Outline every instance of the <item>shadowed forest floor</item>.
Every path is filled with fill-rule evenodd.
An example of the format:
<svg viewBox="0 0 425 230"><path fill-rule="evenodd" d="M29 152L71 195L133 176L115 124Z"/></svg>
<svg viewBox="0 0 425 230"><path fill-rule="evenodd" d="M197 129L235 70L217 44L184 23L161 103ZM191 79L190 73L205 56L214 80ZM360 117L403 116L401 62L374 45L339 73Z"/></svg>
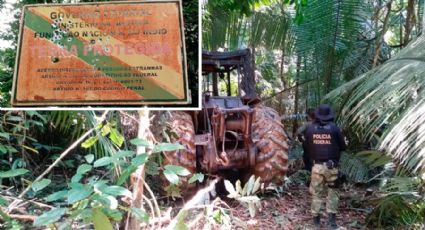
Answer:
<svg viewBox="0 0 425 230"><path fill-rule="evenodd" d="M228 201L229 205L233 208L233 214L238 218L248 223L249 229L283 229L287 230L304 229L312 229L312 217L310 213L311 196L309 193L308 188L304 185L299 185L288 187L281 197L275 196L277 195L263 197L261 202L262 208L257 213L255 218L251 219L247 210L245 207L234 201ZM361 191L352 191L348 192L340 192L340 199L339 210L340 212L337 216L337 222L341 229L365 229L365 222L366 210L352 207L352 202L356 199L352 196L359 196ZM322 229L326 229L327 216L323 216L321 221L322 223Z"/></svg>

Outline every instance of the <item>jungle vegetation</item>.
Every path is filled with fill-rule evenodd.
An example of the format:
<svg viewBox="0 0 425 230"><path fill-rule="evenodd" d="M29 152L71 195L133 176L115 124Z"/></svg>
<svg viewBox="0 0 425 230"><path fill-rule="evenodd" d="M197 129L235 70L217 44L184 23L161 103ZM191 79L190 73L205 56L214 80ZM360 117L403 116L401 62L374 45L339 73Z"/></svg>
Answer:
<svg viewBox="0 0 425 230"><path fill-rule="evenodd" d="M203 17L203 50L214 51L227 51L249 48L252 54L258 93L265 103L278 110L287 126L288 132L295 131L307 108L315 107L322 103L330 103L337 111L337 122L342 126L349 141L349 150L344 156L342 170L350 182L377 186L377 191L382 192L382 196L374 201L375 209L368 215L368 223L373 227L400 226L414 226L424 221L425 141L422 133L425 92L423 86L425 73L424 62L424 1L365 0L313 0L287 1L259 0L245 1L242 5L236 1L208 0L202 5Z"/></svg>
<svg viewBox="0 0 425 230"><path fill-rule="evenodd" d="M337 121L343 128L349 142L349 149L343 156L341 170L346 178L345 186L347 190L354 187L371 190L374 195L358 202L371 204L373 208L366 210L368 228L383 228L420 229L424 227L425 203L424 100L424 64L425 59L424 0L293 0L209 0L200 1L202 12L202 49L212 51L220 51L250 48L257 82L257 90L264 103L279 111L288 133L292 133L301 122L305 109L329 102L336 110L338 115ZM177 186L168 186L169 197L158 195L161 188L158 175L175 185L186 179L193 183L202 182L207 175L199 174L191 175L183 168L162 164L160 152L183 148L177 144L169 144L172 133L160 119L168 113L111 111L0 111L0 224L7 229L45 228L60 229L98 229L129 228L134 224L141 224L148 228L196 229L200 227L230 229L235 226L244 226L232 213L226 203L218 198L208 204L194 207L186 204L177 209L173 207L176 198L183 197ZM2 38L12 41L13 47L0 51L0 99L3 106L7 106L14 65L19 14L18 10L9 32L1 34ZM182 1L186 8L187 37L192 60L197 60L197 1ZM255 178L244 187L226 185L254 216L258 200ZM46 2L24 0L14 7L19 10L22 4ZM189 63L192 75L196 75L197 62ZM143 203L143 207L132 199L134 192ZM132 177L141 166L144 170L140 177ZM161 133L161 139L155 138L154 132ZM197 89L197 80L190 85ZM277 193L286 187L277 187ZM141 182L141 187L133 186Z"/></svg>

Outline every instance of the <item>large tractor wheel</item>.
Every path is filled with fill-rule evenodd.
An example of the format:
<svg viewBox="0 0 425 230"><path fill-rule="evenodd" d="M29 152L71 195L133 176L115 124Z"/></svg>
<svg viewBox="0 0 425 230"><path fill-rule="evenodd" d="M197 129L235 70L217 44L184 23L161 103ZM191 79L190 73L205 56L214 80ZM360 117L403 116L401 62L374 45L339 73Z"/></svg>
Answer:
<svg viewBox="0 0 425 230"><path fill-rule="evenodd" d="M172 143L178 143L184 146L186 148L180 150L163 152L164 159L163 161L163 165L178 165L183 167L190 171L191 173L195 173L196 169L196 158L195 135L194 127L191 116L187 113L182 111L173 111L169 117L168 121L169 125L169 129L172 134L169 135ZM180 187L183 193L188 187L188 178L183 177L179 177L181 182L180 181ZM167 186L170 184L162 174L161 178L163 186Z"/></svg>
<svg viewBox="0 0 425 230"><path fill-rule="evenodd" d="M261 177L261 181L266 184L267 184L273 181L278 183L282 183L282 177L286 174L288 158L288 147L287 140L288 138L284 131L283 126L280 121L280 117L276 111L266 106L259 105L254 108L254 119L252 128L254 143L256 145L258 152L256 158L256 164L254 170L255 177Z"/></svg>

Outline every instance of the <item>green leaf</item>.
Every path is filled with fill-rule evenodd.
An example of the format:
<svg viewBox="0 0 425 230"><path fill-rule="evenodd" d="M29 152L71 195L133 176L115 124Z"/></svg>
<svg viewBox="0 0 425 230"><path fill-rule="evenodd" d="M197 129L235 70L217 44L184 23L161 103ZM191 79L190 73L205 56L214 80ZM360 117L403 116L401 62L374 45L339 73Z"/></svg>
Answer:
<svg viewBox="0 0 425 230"><path fill-rule="evenodd" d="M103 157L99 159L94 162L94 167L100 167L108 165L112 163L112 158L110 157Z"/></svg>
<svg viewBox="0 0 425 230"><path fill-rule="evenodd" d="M166 151L175 151L181 149L185 149L184 146L181 145L176 143L177 144L167 143L160 143L156 145L152 151L154 153Z"/></svg>
<svg viewBox="0 0 425 230"><path fill-rule="evenodd" d="M124 138L118 131L117 129L113 128L112 127L109 137L109 139L115 144L119 147L121 147L125 139Z"/></svg>
<svg viewBox="0 0 425 230"><path fill-rule="evenodd" d="M0 144L0 153L7 153L7 149L4 145Z"/></svg>
<svg viewBox="0 0 425 230"><path fill-rule="evenodd" d="M87 163L92 163L94 159L94 155L93 154L89 154L85 156L85 161L86 159Z"/></svg>
<svg viewBox="0 0 425 230"><path fill-rule="evenodd" d="M246 186L247 187L246 192L245 194L242 194L242 196L247 195L251 195L253 194L252 190L254 186L255 180L255 178L253 174L249 179L247 183L246 183L244 187ZM245 190L246 189L242 190L245 191Z"/></svg>
<svg viewBox="0 0 425 230"><path fill-rule="evenodd" d="M134 139L130 140L130 143L134 145L147 147L151 145L145 140L137 138Z"/></svg>
<svg viewBox="0 0 425 230"><path fill-rule="evenodd" d="M175 198L179 198L183 197L181 195L181 188L180 190L179 186L173 184L169 184L171 185L166 186L164 190L166 191L167 196L169 196L173 198L173 199Z"/></svg>
<svg viewBox="0 0 425 230"><path fill-rule="evenodd" d="M11 139L10 138L10 134L9 133L1 132L0 133L0 137L2 137L6 139L7 140Z"/></svg>
<svg viewBox="0 0 425 230"><path fill-rule="evenodd" d="M243 190L241 186L241 181L239 180L237 180L235 184L235 189L237 193L242 194Z"/></svg>
<svg viewBox="0 0 425 230"><path fill-rule="evenodd" d="M120 213L122 212L118 210L120 209L103 209L104 213L110 218L114 221L121 221L123 217L122 213Z"/></svg>
<svg viewBox="0 0 425 230"><path fill-rule="evenodd" d="M167 169L166 169L163 171L164 175L168 181L172 184L178 184L179 182L179 178L176 173Z"/></svg>
<svg viewBox="0 0 425 230"><path fill-rule="evenodd" d="M74 183L75 183L79 182L82 178L83 176L82 175L77 173L78 174L76 174L71 178L71 182Z"/></svg>
<svg viewBox="0 0 425 230"><path fill-rule="evenodd" d="M68 191L68 204L72 204L76 202L86 198L91 195L92 191L82 186L81 187L75 188L72 189Z"/></svg>
<svg viewBox="0 0 425 230"><path fill-rule="evenodd" d="M93 209L92 220L93 220L94 228L96 230L113 230L113 227L109 219L108 218L100 209L96 208L97 209Z"/></svg>
<svg viewBox="0 0 425 230"><path fill-rule="evenodd" d="M108 208L113 210L118 208L118 203L117 199L113 196L109 195L102 195L104 196L104 200L105 198L108 202Z"/></svg>
<svg viewBox="0 0 425 230"><path fill-rule="evenodd" d="M121 185L124 184L127 179L131 174L132 173L137 169L137 166L131 165L125 169L122 173L120 177L119 177L117 181L117 185Z"/></svg>
<svg viewBox="0 0 425 230"><path fill-rule="evenodd" d="M36 218L33 224L35 226L46 226L53 223L57 222L68 210L67 208L57 208L50 211L44 213Z"/></svg>
<svg viewBox="0 0 425 230"><path fill-rule="evenodd" d="M157 162L151 161L147 161L145 164L146 174L151 175L159 175L160 171L160 168Z"/></svg>
<svg viewBox="0 0 425 230"><path fill-rule="evenodd" d="M9 204L9 202L5 199L1 197L0 198L0 206L8 206Z"/></svg>
<svg viewBox="0 0 425 230"><path fill-rule="evenodd" d="M17 149L11 146L5 146L9 153L16 153L19 151L15 150Z"/></svg>
<svg viewBox="0 0 425 230"><path fill-rule="evenodd" d="M18 122L23 120L22 117L16 116L8 116L6 120L11 121L17 121Z"/></svg>
<svg viewBox="0 0 425 230"><path fill-rule="evenodd" d="M148 159L149 155L145 153L144 153L140 155L139 155L132 159L131 164L135 166L138 166L143 164L146 163L147 159Z"/></svg>
<svg viewBox="0 0 425 230"><path fill-rule="evenodd" d="M17 169L1 172L0 173L0 178L8 178L22 175L28 172L29 172L29 170L20 168L21 169Z"/></svg>
<svg viewBox="0 0 425 230"><path fill-rule="evenodd" d="M37 182L32 183L32 185L31 186L33 191L36 192L41 190L48 186L51 182L51 180L49 179L43 179Z"/></svg>
<svg viewBox="0 0 425 230"><path fill-rule="evenodd" d="M190 175L190 172L185 168L181 166L175 165L167 165L163 167L166 168L164 169L171 171L180 176L186 176Z"/></svg>
<svg viewBox="0 0 425 230"><path fill-rule="evenodd" d="M118 160L119 158L128 157L129 157L135 154L135 152L133 151L121 151L117 152L115 155L111 156L115 159L113 160Z"/></svg>
<svg viewBox="0 0 425 230"><path fill-rule="evenodd" d="M255 182L254 185L253 189L252 190L253 195L255 193L260 189L261 185L261 177L258 177Z"/></svg>
<svg viewBox="0 0 425 230"><path fill-rule="evenodd" d="M107 135L111 132L111 128L110 123L108 123L102 127L101 132L102 136L106 136Z"/></svg>
<svg viewBox="0 0 425 230"><path fill-rule="evenodd" d="M228 196L230 198L234 198L238 196L238 195L234 187L231 183L230 181L226 180L224 182L225 188L228 192L229 193Z"/></svg>
<svg viewBox="0 0 425 230"><path fill-rule="evenodd" d="M149 215L143 210L136 208L131 208L130 210L131 214L141 221L147 223L149 222Z"/></svg>
<svg viewBox="0 0 425 230"><path fill-rule="evenodd" d="M114 186L109 186L103 189L102 188L102 192L110 195L117 196L124 196L131 197L132 195L132 193L127 189L123 187L119 186L112 185Z"/></svg>
<svg viewBox="0 0 425 230"><path fill-rule="evenodd" d="M189 180L189 184L198 181L201 183L203 182L204 178L204 174L200 173L197 173L193 175Z"/></svg>
<svg viewBox="0 0 425 230"><path fill-rule="evenodd" d="M98 140L99 139L98 136L92 136L81 144L81 147L86 148L88 148L94 145Z"/></svg>
<svg viewBox="0 0 425 230"><path fill-rule="evenodd" d="M64 198L66 198L68 194L68 191L66 190L61 190L63 191L59 191L54 193L50 195L45 198L44 199L48 202L50 202L58 200Z"/></svg>
<svg viewBox="0 0 425 230"><path fill-rule="evenodd" d="M39 153L38 150L35 149L31 147L24 145L22 145L22 147L33 152L38 154Z"/></svg>
<svg viewBox="0 0 425 230"><path fill-rule="evenodd" d="M83 164L79 166L77 170L77 174L83 175L84 174L88 172L92 169L92 166L88 164Z"/></svg>

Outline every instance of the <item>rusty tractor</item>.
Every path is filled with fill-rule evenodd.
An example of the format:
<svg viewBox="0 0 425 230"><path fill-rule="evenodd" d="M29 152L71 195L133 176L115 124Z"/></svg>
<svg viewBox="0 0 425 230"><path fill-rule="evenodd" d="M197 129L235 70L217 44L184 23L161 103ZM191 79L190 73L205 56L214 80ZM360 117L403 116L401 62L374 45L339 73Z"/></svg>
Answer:
<svg viewBox="0 0 425 230"><path fill-rule="evenodd" d="M202 73L204 77L203 87L202 110L198 111L177 111L171 112L168 122L176 135L172 138L172 142L183 144L185 149L172 152L164 152L164 164L180 165L192 172L201 172L209 174L218 174L225 170L237 170L242 173L242 181L251 175L261 177L261 181L267 184L274 180L281 181L287 170L288 151L287 138L279 115L271 108L261 105L260 101L255 92L255 82L250 63L250 51L246 49L232 52L202 52ZM237 81L237 95L232 95L231 73L236 71ZM219 96L219 80L226 83L225 96Z"/></svg>

